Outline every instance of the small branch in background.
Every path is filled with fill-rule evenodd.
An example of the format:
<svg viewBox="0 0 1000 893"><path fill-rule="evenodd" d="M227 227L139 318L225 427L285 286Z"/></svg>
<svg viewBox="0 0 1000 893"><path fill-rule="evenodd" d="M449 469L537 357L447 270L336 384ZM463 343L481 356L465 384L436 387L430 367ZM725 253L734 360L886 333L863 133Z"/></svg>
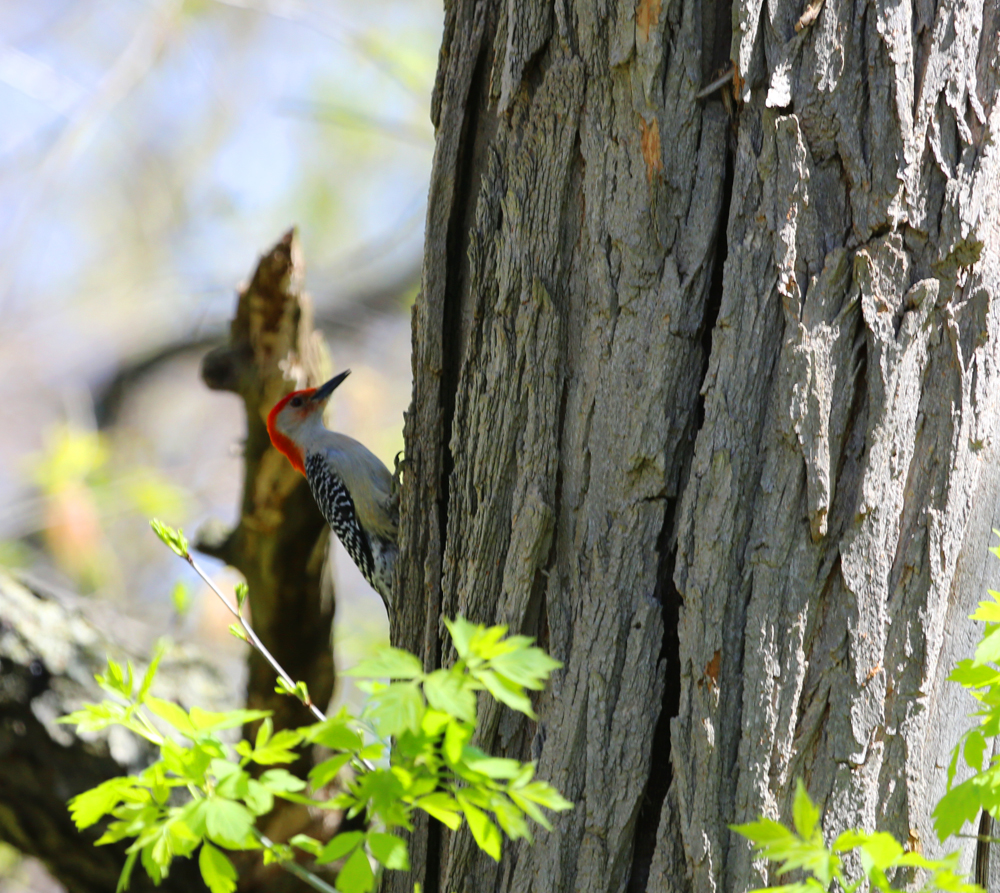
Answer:
<svg viewBox="0 0 1000 893"><path fill-rule="evenodd" d="M735 66L730 65L728 69L721 75L706 86L695 95L695 100L699 101L710 96L728 84L732 81L736 72Z"/></svg>
<svg viewBox="0 0 1000 893"><path fill-rule="evenodd" d="M166 364L189 355L203 356L205 351L216 348L226 341L226 330L221 326L193 329L179 338L159 345L119 366L111 377L93 387L94 410L98 428L105 429L113 426L128 398L145 379ZM416 287L420 280L420 259L416 258L399 273L371 286L360 288L315 315L314 325L329 337L346 336L355 333L378 315L398 312L404 296ZM365 246L359 257L366 262L374 257L379 246Z"/></svg>
<svg viewBox="0 0 1000 893"><path fill-rule="evenodd" d="M369 131L406 144L432 151L434 144L433 131L418 128L404 122L374 116L345 106L312 102L301 100L287 100L278 107L279 113L295 117L303 118L323 124L341 127L347 129Z"/></svg>
<svg viewBox="0 0 1000 893"><path fill-rule="evenodd" d="M220 558L241 572L249 589L248 603L257 647L249 651L246 708L271 712L275 730L296 728L314 721L318 709L275 691L276 680L296 680L318 705L326 706L332 696L335 678L331 638L334 609L332 586L323 573L329 546L329 531L304 478L271 446L264 421L271 407L290 390L322 383L329 375L330 363L321 334L313 328L312 303L304 291L304 266L296 233L291 229L260 259L248 284L241 288L227 341L208 352L202 361L202 377L208 388L236 393L244 403L247 425L243 454L244 473L239 522L228 534L217 525L193 547ZM277 842L311 828L317 837L328 834L303 805L283 802L262 820L259 830ZM301 881L247 856L251 863L240 865L243 891L266 889L271 893L301 888ZM308 756L288 768L304 777L311 762ZM255 732L256 722L243 730L248 736Z"/></svg>
<svg viewBox="0 0 1000 893"><path fill-rule="evenodd" d="M313 328L311 303L303 290L304 268L295 231L289 231L259 262L248 284L241 290L227 342L211 350L203 359L202 376L208 388L236 393L244 402L247 424L244 454L244 479L239 522L226 536L217 531L194 547L221 558L241 572L250 588L250 609L259 640L294 679L305 682L317 704L325 704L333 693L334 673L330 639L334 608L332 599L323 595L322 570L328 546L328 529L303 478L271 447L265 425L266 412L291 389L322 383L330 367L321 335ZM275 671L256 650L249 655L247 708L272 710L277 729L300 726L311 718L300 704L274 693Z"/></svg>

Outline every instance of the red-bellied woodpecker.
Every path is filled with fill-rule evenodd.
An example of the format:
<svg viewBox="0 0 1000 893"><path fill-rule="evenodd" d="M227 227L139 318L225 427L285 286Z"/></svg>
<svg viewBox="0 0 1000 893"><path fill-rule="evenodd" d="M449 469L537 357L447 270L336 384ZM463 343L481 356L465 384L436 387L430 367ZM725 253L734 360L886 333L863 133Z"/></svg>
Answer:
<svg viewBox="0 0 1000 893"><path fill-rule="evenodd" d="M380 595L388 608L391 601L393 572L397 550L398 502L394 479L384 464L361 443L345 435L328 430L322 422L323 410L329 397L351 372L346 370L319 387L292 392L277 403L268 415L267 428L272 443L306 478L321 512L367 581Z"/></svg>

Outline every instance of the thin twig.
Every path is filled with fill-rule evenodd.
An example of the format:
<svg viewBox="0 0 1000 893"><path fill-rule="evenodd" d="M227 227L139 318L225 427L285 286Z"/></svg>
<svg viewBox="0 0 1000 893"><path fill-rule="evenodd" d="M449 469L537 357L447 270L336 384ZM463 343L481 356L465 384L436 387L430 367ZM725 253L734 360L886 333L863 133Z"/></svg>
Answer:
<svg viewBox="0 0 1000 893"><path fill-rule="evenodd" d="M701 90L695 96L696 101L706 98L728 84L733 78L736 72L735 65L730 65L726 72Z"/></svg>
<svg viewBox="0 0 1000 893"><path fill-rule="evenodd" d="M278 862L282 868L300 879L308 885L321 893L338 893L338 891L315 874L292 860ZM264 834L255 830L256 835L264 847L272 850L275 844Z"/></svg>
<svg viewBox="0 0 1000 893"><path fill-rule="evenodd" d="M296 687L296 683L266 648L238 609L233 607L228 600L187 551L183 556L194 570L219 598L226 607L237 619L252 645L262 654L276 672L286 683L293 692ZM305 703L318 720L325 721L328 717L308 698Z"/></svg>
<svg viewBox="0 0 1000 893"><path fill-rule="evenodd" d="M267 649L238 609L233 606L193 558L188 550L182 556L217 596L234 617L236 617L250 644L260 652L293 693L296 689L296 683ZM364 771L373 771L375 767L371 761L363 758L356 758L351 761L353 766ZM319 721L326 721L326 715L307 697L304 703ZM356 721L377 740L381 740L372 725L358 717Z"/></svg>
<svg viewBox="0 0 1000 893"><path fill-rule="evenodd" d="M987 835L959 833L952 835L958 838L972 839L980 842L994 844L1000 844L1000 838Z"/></svg>

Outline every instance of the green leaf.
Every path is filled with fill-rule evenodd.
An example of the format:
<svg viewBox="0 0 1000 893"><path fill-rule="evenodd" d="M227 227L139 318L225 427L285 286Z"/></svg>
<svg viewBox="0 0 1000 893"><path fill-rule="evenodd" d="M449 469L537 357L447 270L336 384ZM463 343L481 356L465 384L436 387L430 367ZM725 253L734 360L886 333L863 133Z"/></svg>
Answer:
<svg viewBox="0 0 1000 893"><path fill-rule="evenodd" d="M191 591L183 581L177 580L171 592L171 601L174 611L180 617L185 617L190 609L191 601Z"/></svg>
<svg viewBox="0 0 1000 893"><path fill-rule="evenodd" d="M335 778L351 758L351 753L344 753L326 760L313 767L309 774L309 781L314 789L322 788Z"/></svg>
<svg viewBox="0 0 1000 893"><path fill-rule="evenodd" d="M174 529L156 519L154 519L149 522L153 530L163 543L165 544L180 557L189 558L189 553L188 542L180 529Z"/></svg>
<svg viewBox="0 0 1000 893"><path fill-rule="evenodd" d="M861 845L862 852L876 868L883 871L892 866L904 853L903 848L892 835L885 832L875 832L868 835L868 839Z"/></svg>
<svg viewBox="0 0 1000 893"><path fill-rule="evenodd" d="M485 628L480 628L470 643L470 654L488 660L509 650L509 646L501 642L508 629L507 625L498 625Z"/></svg>
<svg viewBox="0 0 1000 893"><path fill-rule="evenodd" d="M128 888L135 863L138 856L138 849L128 853L127 857L120 874L116 888L116 893L124 893Z"/></svg>
<svg viewBox="0 0 1000 893"><path fill-rule="evenodd" d="M233 865L226 855L206 841L203 844L199 854L199 867L203 878L211 893L232 893L236 888L237 873Z"/></svg>
<svg viewBox="0 0 1000 893"><path fill-rule="evenodd" d="M269 741L273 733L273 721L269 715L259 724L254 743L254 748L263 748Z"/></svg>
<svg viewBox="0 0 1000 893"><path fill-rule="evenodd" d="M484 669L473 672L473 676L482 683L496 700L527 716L532 719L537 719L529 699L518 686L514 687L491 670Z"/></svg>
<svg viewBox="0 0 1000 893"><path fill-rule="evenodd" d="M218 731L241 726L245 724L269 717L271 711L242 709L224 712L210 712L193 705L190 712L190 720L195 730L199 732Z"/></svg>
<svg viewBox="0 0 1000 893"><path fill-rule="evenodd" d="M240 623L234 622L229 625L228 630L232 636L245 642L249 643L249 638L246 632ZM291 690L285 691L280 686L284 684L284 680L279 677L279 684L276 690L280 693L293 693Z"/></svg>
<svg viewBox="0 0 1000 893"><path fill-rule="evenodd" d="M205 822L207 834L212 840L229 849L237 849L256 848L251 844L254 840L252 833L254 818L253 814L243 805L234 801L218 797L210 797L205 802Z"/></svg>
<svg viewBox="0 0 1000 893"><path fill-rule="evenodd" d="M363 741L360 735L349 727L346 716L343 711L337 716L311 726L304 730L305 738L311 743L318 744L335 751L355 751L362 747Z"/></svg>
<svg viewBox="0 0 1000 893"><path fill-rule="evenodd" d="M234 589L237 605L237 609L241 612L244 604L248 596L248 585L242 581L236 584Z"/></svg>
<svg viewBox="0 0 1000 893"><path fill-rule="evenodd" d="M270 812L274 804L274 798L272 792L257 780L250 779L247 784L247 788L246 793L243 798L247 806L255 815L259 816Z"/></svg>
<svg viewBox="0 0 1000 893"><path fill-rule="evenodd" d="M136 700L138 703L142 703L146 697L150 689L153 682L161 660L166 650L162 646L157 648L151 661L144 675Z"/></svg>
<svg viewBox="0 0 1000 893"><path fill-rule="evenodd" d="M512 839L524 838L530 842L532 837L523 812L508 799L502 795L496 794L491 798L490 805L502 830Z"/></svg>
<svg viewBox="0 0 1000 893"><path fill-rule="evenodd" d="M968 779L949 790L938 802L932 813L937 834L941 842L960 831L965 823L974 821L981 807L980 789L974 783L974 779Z"/></svg>
<svg viewBox="0 0 1000 893"><path fill-rule="evenodd" d="M366 709L366 715L375 725L381 735L388 738L398 735L405 730L419 732L424 706L424 701L416 682L396 682L373 694Z"/></svg>
<svg viewBox="0 0 1000 893"><path fill-rule="evenodd" d="M291 845L297 847L315 857L322 851L322 844L317 840L307 835L299 833L293 836L289 841Z"/></svg>
<svg viewBox="0 0 1000 893"><path fill-rule="evenodd" d="M206 830L205 814L208 801L204 799L191 800L181 808L177 814L177 818L182 821L195 837L200 838L204 837Z"/></svg>
<svg viewBox="0 0 1000 893"><path fill-rule="evenodd" d="M254 748L250 758L259 764L268 765L279 763L290 763L295 761L298 756L292 748L298 746L302 740L302 734L299 730L285 729L273 735L262 748Z"/></svg>
<svg viewBox="0 0 1000 893"><path fill-rule="evenodd" d="M446 760L454 766L461 762L465 746L472 736L475 728L468 724L453 722L446 728L443 751Z"/></svg>
<svg viewBox="0 0 1000 893"><path fill-rule="evenodd" d="M260 783L272 792L278 794L301 791L307 787L306 782L284 769L279 768L266 771L260 776Z"/></svg>
<svg viewBox="0 0 1000 893"><path fill-rule="evenodd" d="M831 848L832 852L840 853L847 852L864 844L868 838L868 834L862 831L854 829L848 829L838 835Z"/></svg>
<svg viewBox="0 0 1000 893"><path fill-rule="evenodd" d="M336 886L341 893L368 893L374 885L374 876L367 856L363 848L359 846L347 860L337 877Z"/></svg>
<svg viewBox="0 0 1000 893"><path fill-rule="evenodd" d="M981 665L995 663L1000 659L1000 627L984 636L977 646L974 658L974 664Z"/></svg>
<svg viewBox="0 0 1000 893"><path fill-rule="evenodd" d="M454 719L451 715L429 707L424 713L421 723L421 730L424 735L430 738L435 738L441 734Z"/></svg>
<svg viewBox="0 0 1000 893"><path fill-rule="evenodd" d="M415 679L423 677L423 666L418 658L404 650L390 647L379 650L375 657L360 662L354 667L340 674L353 677L403 679Z"/></svg>
<svg viewBox="0 0 1000 893"><path fill-rule="evenodd" d="M230 799L240 799L246 794L248 781L250 776L237 765L224 759L213 759L210 764L210 770L216 779L215 791L218 795Z"/></svg>
<svg viewBox="0 0 1000 893"><path fill-rule="evenodd" d="M947 783L946 785L949 790L951 789L957 770L960 751L960 747L956 745L953 749L951 759L948 767L946 779Z"/></svg>
<svg viewBox="0 0 1000 893"><path fill-rule="evenodd" d="M490 661L490 666L512 682L531 689L542 690L552 671L562 667L562 663L552 658L540 648L522 646L514 650L494 656ZM529 643L533 640L526 637L512 637L507 643Z"/></svg>
<svg viewBox="0 0 1000 893"><path fill-rule="evenodd" d="M316 858L317 863L322 864L336 861L344 857L363 842L365 835L363 831L352 831L338 834L323 846Z"/></svg>
<svg viewBox="0 0 1000 893"><path fill-rule="evenodd" d="M531 781L534 775L535 769L535 762L522 763L518 774L511 781L509 785L510 789L519 789L523 787Z"/></svg>
<svg viewBox="0 0 1000 893"><path fill-rule="evenodd" d="M370 832L367 839L372 854L385 868L393 870L410 871L408 856L407 845L403 839L394 835L380 832Z"/></svg>
<svg viewBox="0 0 1000 893"><path fill-rule="evenodd" d="M973 730L968 733L963 750L965 760L969 767L978 772L982 770L982 762L986 746L986 742L982 733L977 730Z"/></svg>
<svg viewBox="0 0 1000 893"><path fill-rule="evenodd" d="M107 670L105 675L96 675L95 678L102 687L115 694L120 694L127 700L131 700L132 694L132 680L133 674L131 663L127 664L128 669L127 676L120 664L109 657L107 661Z"/></svg>
<svg viewBox="0 0 1000 893"><path fill-rule="evenodd" d="M453 643L460 658L466 661L470 654L470 644L474 636L483 630L482 625L474 625L459 615L453 620L444 619L445 624L452 638Z"/></svg>
<svg viewBox="0 0 1000 893"><path fill-rule="evenodd" d="M139 848L140 860L146 872L157 886L162 882L163 874L160 864L154 856L154 844L149 844Z"/></svg>
<svg viewBox="0 0 1000 893"><path fill-rule="evenodd" d="M521 796L520 791L511 789L507 792L513 803L525 813L535 822L543 827L547 830L551 831L553 827L550 821L538 805L533 801ZM740 829L747 826L733 826L733 830L743 833Z"/></svg>
<svg viewBox="0 0 1000 893"><path fill-rule="evenodd" d="M1000 681L1000 672L995 667L983 665L977 665L970 659L964 659L957 664L947 678L962 685L967 688L974 689L995 685Z"/></svg>
<svg viewBox="0 0 1000 893"><path fill-rule="evenodd" d="M464 760L467 766L474 771L485 775L493 779L509 780L516 778L522 768L520 762L512 759L476 755L481 753L478 749L466 747L464 754Z"/></svg>
<svg viewBox="0 0 1000 893"><path fill-rule="evenodd" d="M152 713L164 720L183 735L193 740L198 734L186 711L178 705L153 696L148 696L145 700L145 704Z"/></svg>
<svg viewBox="0 0 1000 893"><path fill-rule="evenodd" d="M72 819L78 829L82 830L94 824L116 807L125 799L134 799L136 789L135 780L130 777L116 777L108 780L70 799L68 804ZM148 792L142 791L148 798Z"/></svg>
<svg viewBox="0 0 1000 893"><path fill-rule="evenodd" d="M756 845L767 845L781 841L790 841L794 840L793 832L779 823L769 818L763 817L761 819L748 823L729 826L732 830L749 840Z"/></svg>
<svg viewBox="0 0 1000 893"><path fill-rule="evenodd" d="M536 780L522 786L518 791L519 795L548 809L556 811L565 811L573 808L573 803L564 798L552 785L540 780Z"/></svg>
<svg viewBox="0 0 1000 893"><path fill-rule="evenodd" d="M819 817L819 811L812 802L800 777L797 781L793 804L793 824L798 834L805 839L811 838L815 832Z"/></svg>
<svg viewBox="0 0 1000 893"><path fill-rule="evenodd" d="M444 824L453 831L457 830L461 825L462 820L460 814L461 806L455 799L443 792L436 792L420 798L416 800L415 806L423 810L436 819Z"/></svg>
<svg viewBox="0 0 1000 893"><path fill-rule="evenodd" d="M59 719L60 723L77 725L79 732L91 732L100 731L111 725L128 723L128 709L123 705L107 701L98 704L86 704L81 709Z"/></svg>
<svg viewBox="0 0 1000 893"><path fill-rule="evenodd" d="M423 690L429 704L435 709L473 724L476 719L476 698L474 692L466 685L464 675L453 670L441 669L434 671L424 679Z"/></svg>
<svg viewBox="0 0 1000 893"><path fill-rule="evenodd" d="M470 803L463 789L458 792L458 798L475 841L480 848L495 861L499 861L501 853L501 838L500 833L495 824L489 820L485 813Z"/></svg>
<svg viewBox="0 0 1000 893"><path fill-rule="evenodd" d="M989 595L992 597L992 601L982 601L978 603L978 608L973 614L969 615L969 619L980 621L987 623L1000 623L1000 594L992 590L987 590Z"/></svg>

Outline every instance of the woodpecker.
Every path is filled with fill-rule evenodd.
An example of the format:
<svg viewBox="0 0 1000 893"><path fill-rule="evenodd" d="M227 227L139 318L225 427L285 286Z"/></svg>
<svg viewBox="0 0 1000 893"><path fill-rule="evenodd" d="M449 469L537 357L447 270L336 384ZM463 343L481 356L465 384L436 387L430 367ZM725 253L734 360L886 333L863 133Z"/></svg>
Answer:
<svg viewBox="0 0 1000 893"><path fill-rule="evenodd" d="M394 478L384 464L362 444L346 435L328 430L323 423L323 411L329 397L350 373L349 368L319 387L292 392L279 401L268 414L267 429L272 443L307 480L320 511L368 582L382 598L388 611L391 600L393 573L397 552L398 502Z"/></svg>

